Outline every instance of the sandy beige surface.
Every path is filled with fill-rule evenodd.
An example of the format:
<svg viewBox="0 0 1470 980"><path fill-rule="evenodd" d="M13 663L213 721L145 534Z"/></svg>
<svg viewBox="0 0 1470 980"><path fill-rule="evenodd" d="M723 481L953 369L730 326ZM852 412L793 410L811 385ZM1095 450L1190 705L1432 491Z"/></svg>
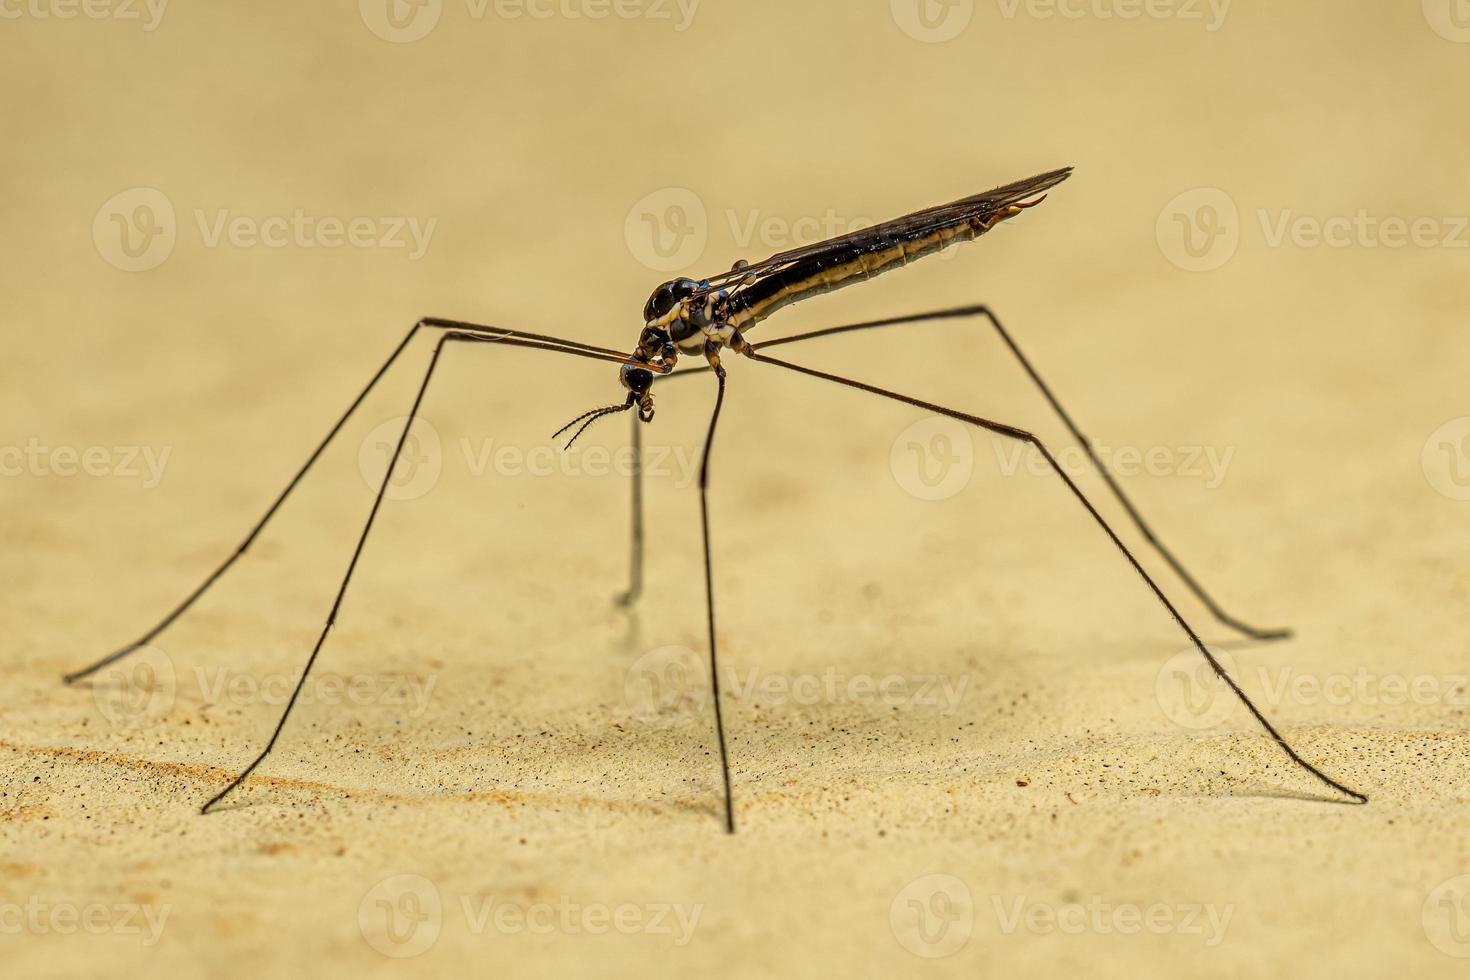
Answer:
<svg viewBox="0 0 1470 980"><path fill-rule="evenodd" d="M0 736L0 945L7 975L734 975L1459 976L1470 966L1470 761L1466 552L1470 494L1464 102L1470 44L1451 3L1162 4L989 2L940 6L750 2L477 5L285 4L72 7L41 0L4 5L0 385L4 673ZM1145 562L1303 754L1373 799L1363 808L1334 803L1198 674L1183 637L1061 486L1003 443L934 423L923 413L740 360L733 364L711 501L739 835L724 836L701 660L705 646L694 462L713 392L701 378L667 386L652 428L648 594L632 616L612 604L627 575L626 425L609 422L572 455L552 454L547 435L573 414L619 397L614 367L526 352L452 350L428 394L426 429L380 518L313 683L269 761L217 816L195 810L260 749L321 624L430 347L415 344L236 570L127 669L69 689L58 678L141 633L229 552L417 315L433 312L628 348L647 292L673 268L699 273L1066 163L1079 170L1045 205L952 256L783 313L756 337L957 303L993 303L1163 535L1239 616L1299 631L1285 644L1240 644L1143 551ZM984 326L952 323L787 348L784 355L1035 429L1062 451L1066 434ZM1077 478L1131 544L1145 546L1099 478Z"/></svg>

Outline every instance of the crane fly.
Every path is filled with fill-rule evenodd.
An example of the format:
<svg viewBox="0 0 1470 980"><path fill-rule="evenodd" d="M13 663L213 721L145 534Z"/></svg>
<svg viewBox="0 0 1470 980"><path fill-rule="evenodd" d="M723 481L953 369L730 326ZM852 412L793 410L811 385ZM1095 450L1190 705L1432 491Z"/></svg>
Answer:
<svg viewBox="0 0 1470 980"><path fill-rule="evenodd" d="M963 306L833 327L753 344L747 336L758 323L800 300L871 279L957 243L971 241L1043 202L1046 193L1072 174L1066 167L811 245L785 251L755 263L738 261L727 271L705 279L677 278L657 286L644 307L642 330L631 354L551 336L439 318L417 321L235 551L145 636L91 665L66 676L68 684L87 677L148 644L178 618L240 558L370 392L418 333L431 330L439 336L324 626L269 740L253 761L200 809L206 814L248 778L272 751L332 628L412 426L444 349L451 343L481 343L510 346L617 363L623 400L578 415L552 437L571 432L567 448L600 418L631 411L634 449L641 452L640 428L655 419L654 387L675 377L709 373L715 380L715 397L700 458L699 480L713 727L723 787L723 821L726 832L735 831L735 810L720 694L708 497L711 455L727 384L726 350L749 360L918 408L1032 446L1088 514L1217 675L1288 758L1325 785L1353 802L1364 803L1368 797L1345 786L1302 757L1244 692L1117 533L1039 439L1029 431L850 378L782 360L765 352L772 347L851 332L965 318L988 322L1043 395L1148 543L1218 622L1253 640L1287 638L1290 631L1259 629L1227 613L1159 540L998 318L986 305ZM619 601L631 605L641 595L644 530L640 471L634 470L630 585ZM675 369L682 355L699 359L693 368Z"/></svg>

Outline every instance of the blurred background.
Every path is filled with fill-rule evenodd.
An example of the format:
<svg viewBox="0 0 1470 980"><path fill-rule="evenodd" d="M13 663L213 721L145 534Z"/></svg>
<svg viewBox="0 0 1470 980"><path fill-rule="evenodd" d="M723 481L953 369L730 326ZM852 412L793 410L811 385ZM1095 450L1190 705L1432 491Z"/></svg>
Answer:
<svg viewBox="0 0 1470 980"><path fill-rule="evenodd" d="M17 961L30 967L298 970L322 958L368 973L464 968L811 973L1026 968L1250 974L1268 962L1366 976L1388 961L1447 976L1470 950L1464 667L1470 416L1463 331L1470 238L1463 95L1470 64L1470 6L1462 0L1274 4L1225 0L865 0L837 5L718 0L390 0L194 5L155 0L0 0L0 77L4 82L0 509L9 667L6 903L135 902L175 910L161 942L26 928ZM280 709L280 697L220 698L199 669L289 683L315 638L430 350L424 339L405 354L232 576L159 643L171 700L139 726L54 680L141 633L226 555L419 316L436 314L631 350L650 290L1067 164L1078 169L1045 203L969 246L777 315L752 339L972 302L994 307L1167 540L1238 616L1300 631L1287 646L1241 646L1146 555L1188 618L1231 654L1296 742L1380 807L1326 807L1238 714L1193 727L1170 717L1160 672L1187 643L1055 481L1012 447L891 403L736 359L715 463L714 524L723 658L767 677L946 676L967 691L957 712L732 694L733 762L746 833L722 841L706 721L640 727L626 691L638 663L697 665L705 644L694 467L713 395L706 378L661 385L650 447L648 593L638 614L612 606L627 577L627 421L604 422L575 454L554 453L549 434L574 414L622 398L615 366L526 351L450 348L323 663L347 676L434 678L440 688L421 711L304 703L242 810L201 825L191 810L255 753ZM950 322L784 348L782 356L1040 432L1133 545L1145 546L985 324ZM448 921L429 948L385 956L369 936L376 881L421 874L453 910L454 893L702 905L694 940L482 933ZM1057 914L1096 897L1127 908L1207 903L1234 916L1224 940L1006 926L1013 900ZM1429 686L1425 698L1385 695L1384 680Z"/></svg>

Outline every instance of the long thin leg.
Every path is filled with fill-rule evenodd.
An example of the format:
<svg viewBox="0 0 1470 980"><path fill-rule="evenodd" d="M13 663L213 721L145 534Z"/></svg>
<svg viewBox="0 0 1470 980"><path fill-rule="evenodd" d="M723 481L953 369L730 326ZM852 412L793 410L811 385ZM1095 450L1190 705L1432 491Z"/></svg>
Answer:
<svg viewBox="0 0 1470 980"><path fill-rule="evenodd" d="M237 548L180 603L159 622L138 639L88 666L65 675L64 680L69 684L95 673L149 643L171 625L199 599L219 579L227 572L249 548L332 441L418 332L420 326L416 323L348 407Z"/></svg>
<svg viewBox="0 0 1470 980"><path fill-rule="evenodd" d="M633 605L642 594L643 584L644 544L643 461L641 440L642 422L635 412L631 417L632 421L631 443L633 459L631 498L631 534L629 588L617 598L618 603L624 607Z"/></svg>
<svg viewBox="0 0 1470 980"><path fill-rule="evenodd" d="M710 679L725 805L725 826L727 833L733 834L735 830L731 781L721 703L716 639L714 593L707 493L713 443L725 393L726 370L715 361L713 367L718 382L717 395L702 456L699 481L708 625Z"/></svg>
<svg viewBox="0 0 1470 980"><path fill-rule="evenodd" d="M563 349L584 356L607 360L622 360L623 356L614 351L552 337L438 318L424 318L415 324L346 410L234 552L180 603L159 622L136 641L81 669L65 675L64 681L69 684L91 675L150 643L198 601L245 553L358 408L422 328L456 330L493 337L497 342L536 349Z"/></svg>
<svg viewBox="0 0 1470 980"><path fill-rule="evenodd" d="M1024 430L944 407L858 381L772 358L755 350L749 354L755 360L897 401L985 429L993 433L1030 444L1042 455L1077 500L1088 512L1188 637L1217 675L1231 690L1273 740L1292 761L1330 788L1359 803L1366 803L1367 797L1335 780L1301 757L1255 705L1207 648L1201 639L1086 496L1058 463L1039 438Z"/></svg>
<svg viewBox="0 0 1470 980"><path fill-rule="evenodd" d="M270 738L262 751L235 779L201 808L201 813L208 814L213 807L246 779L267 757L276 743L302 690L310 672L335 622L348 587L376 518L404 446L444 347L451 341L470 341L533 347L532 343L502 330L495 335L462 332L458 329L450 329L438 341L384 475L325 624ZM609 357L593 350L582 350L541 344L539 348L601 359L621 359L615 352Z"/></svg>
<svg viewBox="0 0 1470 980"><path fill-rule="evenodd" d="M1094 451L1091 440L1085 436L993 311L987 305L973 305L823 329L771 340L756 346L761 349L823 337L883 327L957 318L983 317L991 323L1005 344L1086 454L1089 460L1145 539L1168 565L1189 590L1220 623L1245 636L1257 640L1277 640L1292 636L1290 629L1255 627L1225 611L1156 534Z"/></svg>

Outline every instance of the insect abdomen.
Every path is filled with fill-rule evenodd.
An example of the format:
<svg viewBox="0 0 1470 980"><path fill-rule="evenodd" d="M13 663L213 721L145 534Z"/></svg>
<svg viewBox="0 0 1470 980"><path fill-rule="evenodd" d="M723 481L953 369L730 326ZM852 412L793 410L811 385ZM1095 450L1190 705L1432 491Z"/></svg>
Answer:
<svg viewBox="0 0 1470 980"><path fill-rule="evenodd" d="M824 294L852 283L866 281L892 269L901 267L916 259L936 252L956 242L973 240L993 225L999 216L991 214L969 218L915 235L886 237L843 255L822 257L800 262L742 290L731 301L730 322L742 331L786 306L812 296Z"/></svg>

